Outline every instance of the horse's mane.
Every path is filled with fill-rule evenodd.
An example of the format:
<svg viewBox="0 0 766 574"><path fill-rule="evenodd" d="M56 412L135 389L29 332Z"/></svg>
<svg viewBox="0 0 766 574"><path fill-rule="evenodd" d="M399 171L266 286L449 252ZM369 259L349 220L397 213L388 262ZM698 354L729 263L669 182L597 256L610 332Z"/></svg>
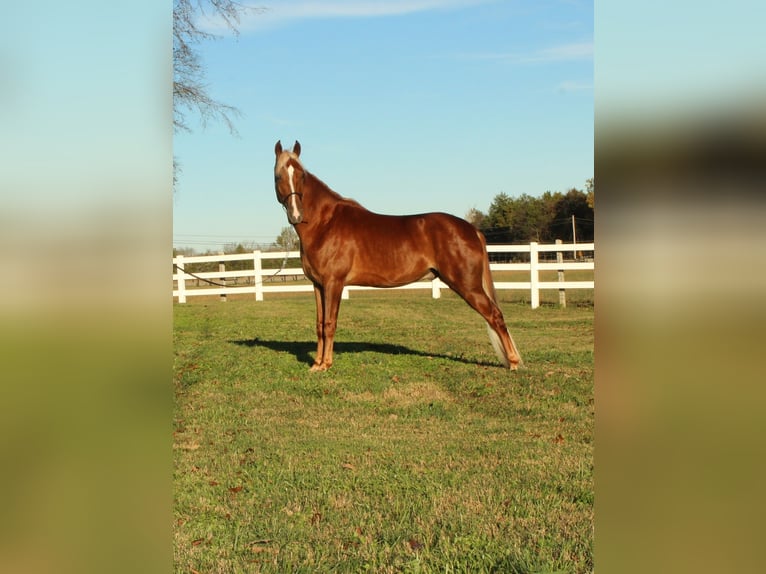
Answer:
<svg viewBox="0 0 766 574"><path fill-rule="evenodd" d="M306 175L313 180L314 185L321 189L325 193L331 196L339 202L361 208L365 209L360 203L353 199L345 197L334 191L325 183L311 172L305 171Z"/></svg>

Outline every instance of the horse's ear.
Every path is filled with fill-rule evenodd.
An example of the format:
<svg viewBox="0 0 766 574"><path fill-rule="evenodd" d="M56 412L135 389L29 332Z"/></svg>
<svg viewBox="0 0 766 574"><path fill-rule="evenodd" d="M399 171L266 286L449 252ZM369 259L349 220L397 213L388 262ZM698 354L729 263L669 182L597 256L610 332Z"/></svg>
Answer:
<svg viewBox="0 0 766 574"><path fill-rule="evenodd" d="M293 147L293 153L297 156L299 156L301 151L301 146L298 140L296 140Z"/></svg>
<svg viewBox="0 0 766 574"><path fill-rule="evenodd" d="M282 147L281 140L279 140L276 142L275 149L275 155L278 156L282 153L283 149Z"/></svg>

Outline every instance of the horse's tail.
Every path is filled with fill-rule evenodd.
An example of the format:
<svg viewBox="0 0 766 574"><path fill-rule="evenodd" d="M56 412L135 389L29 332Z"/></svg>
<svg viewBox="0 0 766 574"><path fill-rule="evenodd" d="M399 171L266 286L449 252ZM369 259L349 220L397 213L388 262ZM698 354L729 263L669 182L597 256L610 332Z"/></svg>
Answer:
<svg viewBox="0 0 766 574"><path fill-rule="evenodd" d="M483 259L482 286L485 293L498 308L496 291L494 285L489 264L489 258L486 246L486 242L482 234L477 229L477 234L481 242L483 249ZM486 324L488 334L492 345L498 358L507 369L511 367L510 359L507 355L499 335L495 331L488 321ZM514 352L519 359L519 365L522 364L521 356L511 334L506 327L506 331Z"/></svg>

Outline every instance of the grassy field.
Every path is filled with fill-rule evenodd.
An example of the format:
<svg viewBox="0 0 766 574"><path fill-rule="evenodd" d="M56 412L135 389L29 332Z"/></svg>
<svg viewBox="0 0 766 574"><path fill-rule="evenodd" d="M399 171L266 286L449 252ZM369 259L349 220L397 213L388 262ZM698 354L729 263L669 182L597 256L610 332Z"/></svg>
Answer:
<svg viewBox="0 0 766 574"><path fill-rule="evenodd" d="M308 373L315 349L313 295L273 296L259 304L248 298L226 302L194 300L174 307L175 385L174 440L174 559L176 572L510 572L590 572L593 568L593 306L585 300L561 310L549 304L535 310L501 294L501 306L527 366L513 373L499 367L480 317L450 292L433 301L427 292L363 292L342 303L333 369L326 373Z"/></svg>

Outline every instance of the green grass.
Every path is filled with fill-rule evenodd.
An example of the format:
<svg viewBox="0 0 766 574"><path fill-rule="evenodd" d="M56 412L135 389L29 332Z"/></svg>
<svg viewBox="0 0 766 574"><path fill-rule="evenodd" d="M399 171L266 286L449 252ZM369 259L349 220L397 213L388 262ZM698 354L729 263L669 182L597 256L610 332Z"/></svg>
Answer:
<svg viewBox="0 0 766 574"><path fill-rule="evenodd" d="M313 295L270 297L268 301L193 302L174 306L175 382L174 445L174 559L176 572L592 572L593 493L593 307L586 304L560 309L548 305L535 310L511 300L500 300L508 323L527 366L513 373L499 367L480 317L450 292L433 301L427 293L364 292L342 303L333 369L326 373L308 372L315 351Z"/></svg>

